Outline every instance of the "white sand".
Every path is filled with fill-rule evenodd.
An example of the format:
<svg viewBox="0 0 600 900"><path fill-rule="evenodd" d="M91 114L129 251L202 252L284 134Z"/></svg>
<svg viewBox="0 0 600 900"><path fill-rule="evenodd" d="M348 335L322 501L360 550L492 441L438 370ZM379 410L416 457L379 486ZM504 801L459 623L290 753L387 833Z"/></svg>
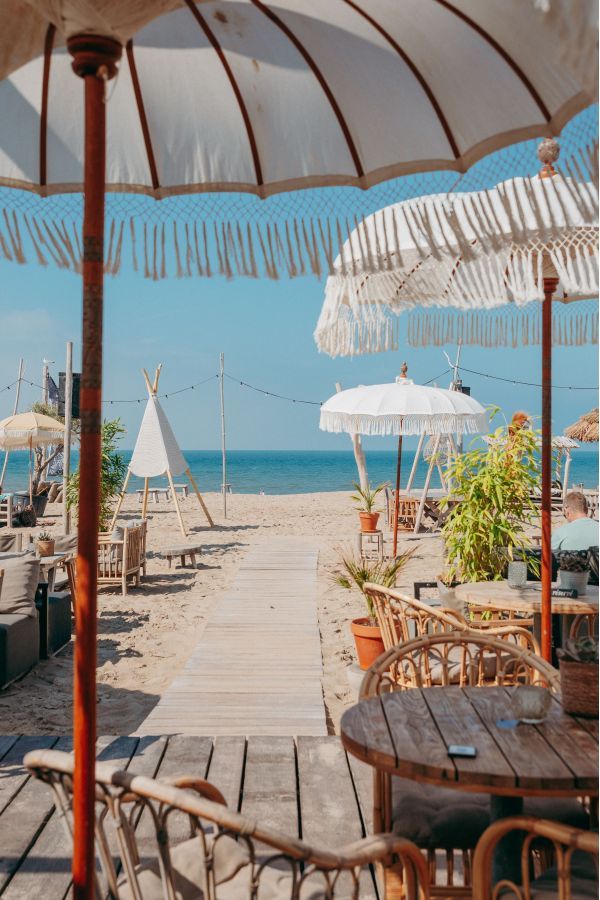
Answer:
<svg viewBox="0 0 600 900"><path fill-rule="evenodd" d="M246 550L257 541L267 541L272 534L316 536L320 542L318 602L324 675L323 688L330 730L337 731L342 710L355 701L346 677L346 667L354 660L354 642L348 625L352 618L365 614L362 594L336 586L331 580L341 546L355 546L359 520L346 492L296 495L228 495L228 520L223 520L220 495L208 494L205 498L217 525L211 530L193 496L181 504L190 533L188 542L198 541L203 546L200 569L172 567L156 553L170 545L180 543L182 538L171 503L149 504L148 577L124 598L118 588L103 587L99 593L98 680L98 731L102 734L126 734L135 730L186 662L220 595L232 583ZM63 734L71 732L72 672L73 643L57 657L40 663L35 670L0 694L0 733ZM414 555L400 575L399 587L412 589L412 582L433 580L442 567L441 539L426 537L416 543L401 539L401 546L417 547ZM53 531L61 531L60 507L49 505L45 521ZM139 517L139 506L134 496L128 496L122 518Z"/></svg>

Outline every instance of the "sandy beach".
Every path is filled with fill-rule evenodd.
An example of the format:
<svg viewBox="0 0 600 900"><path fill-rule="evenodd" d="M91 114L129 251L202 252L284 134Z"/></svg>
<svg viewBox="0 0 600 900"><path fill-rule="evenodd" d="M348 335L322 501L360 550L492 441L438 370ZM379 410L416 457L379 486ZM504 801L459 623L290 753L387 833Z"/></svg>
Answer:
<svg viewBox="0 0 600 900"><path fill-rule="evenodd" d="M149 506L147 578L124 598L117 588L102 587L98 600L98 731L102 734L125 734L134 732L181 669L203 631L220 596L233 581L246 551L257 542L268 541L271 535L310 535L319 541L318 608L323 664L323 691L330 732L336 733L343 708L355 701L345 671L355 661L353 640L349 627L351 618L365 614L361 594L346 590L332 583L340 548L355 545L358 518L347 493L318 493L290 495L228 495L227 519L223 520L221 496L208 493L205 498L216 524L210 529L196 501L190 497L182 505L190 542L197 541L204 548L198 569L172 567L158 554L181 538L173 506L162 501ZM32 672L0 694L0 718L3 733L64 734L71 732L73 642L56 657L40 663ZM399 577L399 587L411 588L414 581L434 579L442 564L441 538L425 537L415 542L403 538L400 545L417 548ZM49 505L44 521L53 531L61 531L60 507ZM125 501L122 519L139 517L139 504L132 494Z"/></svg>

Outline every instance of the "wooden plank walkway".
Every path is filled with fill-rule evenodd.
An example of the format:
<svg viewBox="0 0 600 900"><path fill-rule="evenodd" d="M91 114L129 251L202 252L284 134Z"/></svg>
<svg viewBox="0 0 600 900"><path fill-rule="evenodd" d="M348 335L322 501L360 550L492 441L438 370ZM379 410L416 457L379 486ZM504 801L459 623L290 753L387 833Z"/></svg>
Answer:
<svg viewBox="0 0 600 900"><path fill-rule="evenodd" d="M250 549L233 584L220 601L183 670L137 730L138 734L185 733L199 735L327 735L327 729L321 682L322 662L316 600L318 548L314 539L302 537L273 537Z"/></svg>
<svg viewBox="0 0 600 900"><path fill-rule="evenodd" d="M371 826L371 770L358 761L347 757L338 737L243 736L216 736L173 735L132 737L106 737L98 739L98 758L150 777L164 778L189 773L209 780L221 790L229 806L283 832L326 847L337 848L361 838ZM62 825L54 810L51 792L46 786L30 777L21 764L25 752L37 748L70 749L71 743L67 737L0 737L0 895L3 900L64 900L70 893L70 846ZM360 897L377 898L371 870L364 871ZM140 846L144 847L144 832L148 825L142 816L138 828ZM185 838L182 824L174 842Z"/></svg>

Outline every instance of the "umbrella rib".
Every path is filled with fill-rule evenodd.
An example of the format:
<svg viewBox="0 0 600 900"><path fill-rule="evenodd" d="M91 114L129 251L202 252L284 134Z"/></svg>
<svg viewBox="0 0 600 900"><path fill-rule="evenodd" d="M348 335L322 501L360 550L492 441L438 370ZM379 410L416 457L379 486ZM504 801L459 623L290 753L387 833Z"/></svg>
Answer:
<svg viewBox="0 0 600 900"><path fill-rule="evenodd" d="M364 10L353 0L343 0L358 14L371 24L373 28L379 32L401 58L416 78L429 100L438 118L456 160L461 156L459 148L451 128L435 95L425 78L413 61L390 33L368 13Z"/></svg>
<svg viewBox="0 0 600 900"><path fill-rule="evenodd" d="M44 47L44 54L40 119L39 154L39 177L40 185L44 186L47 182L47 136L48 102L50 69L53 46L56 29L54 25L50 24L46 32Z"/></svg>
<svg viewBox="0 0 600 900"><path fill-rule="evenodd" d="M311 70L325 95L336 117L347 144L358 177L363 178L365 174L356 145L352 136L347 122L331 89L319 67L305 46L289 27L280 19L278 15L260 0L251 0L252 4L266 16L281 30L300 53Z"/></svg>
<svg viewBox="0 0 600 900"><path fill-rule="evenodd" d="M129 40L126 46L126 53L132 81L142 131L145 145L153 188L157 190L160 186L156 162L153 149L141 88L133 51L133 40Z"/></svg>
<svg viewBox="0 0 600 900"><path fill-rule="evenodd" d="M547 123L551 122L552 117L544 101L531 81L518 64L504 48L482 26L461 10L457 9L449 0L434 0L440 5L459 18L469 27L475 31L498 53L514 72L521 81L544 117Z"/></svg>
<svg viewBox="0 0 600 900"><path fill-rule="evenodd" d="M245 126L252 155L256 178L257 186L264 186L264 181L258 148L254 131L248 111L238 83L222 48L214 33L207 23L195 4L193 0L185 0L185 3L212 46L218 57L226 73L237 101Z"/></svg>

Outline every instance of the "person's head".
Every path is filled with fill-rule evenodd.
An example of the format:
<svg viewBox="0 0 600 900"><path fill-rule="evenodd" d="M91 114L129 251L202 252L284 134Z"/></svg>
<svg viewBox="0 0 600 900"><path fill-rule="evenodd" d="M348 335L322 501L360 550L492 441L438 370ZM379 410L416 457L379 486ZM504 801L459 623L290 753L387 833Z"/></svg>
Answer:
<svg viewBox="0 0 600 900"><path fill-rule="evenodd" d="M587 516L588 508L586 499L583 493L574 491L567 494L564 503L564 513L565 517L569 522Z"/></svg>

